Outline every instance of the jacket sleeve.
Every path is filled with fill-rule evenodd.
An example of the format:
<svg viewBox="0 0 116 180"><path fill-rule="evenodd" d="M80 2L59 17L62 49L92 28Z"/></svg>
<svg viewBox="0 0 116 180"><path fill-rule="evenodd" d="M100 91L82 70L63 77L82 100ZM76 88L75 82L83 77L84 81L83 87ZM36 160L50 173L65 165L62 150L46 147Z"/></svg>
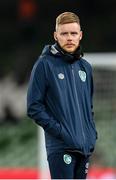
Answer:
<svg viewBox="0 0 116 180"><path fill-rule="evenodd" d="M91 109L93 120L94 125L95 127L94 116L93 104L93 100L94 88L93 75L92 69L91 71ZM96 138L97 140L98 138L98 134L96 130ZM96 127L94 128L96 129Z"/></svg>
<svg viewBox="0 0 116 180"><path fill-rule="evenodd" d="M91 108L92 114L94 117L93 104L93 99L94 89L93 76L91 73Z"/></svg>
<svg viewBox="0 0 116 180"><path fill-rule="evenodd" d="M43 127L44 130L54 136L59 138L61 129L60 123L58 123L58 121L49 115L46 109L45 100L46 93L47 89L47 80L45 75L45 71L44 67L43 60L38 60L35 64L32 70L30 79L27 94L27 114L30 118L35 120L36 123L42 127Z"/></svg>

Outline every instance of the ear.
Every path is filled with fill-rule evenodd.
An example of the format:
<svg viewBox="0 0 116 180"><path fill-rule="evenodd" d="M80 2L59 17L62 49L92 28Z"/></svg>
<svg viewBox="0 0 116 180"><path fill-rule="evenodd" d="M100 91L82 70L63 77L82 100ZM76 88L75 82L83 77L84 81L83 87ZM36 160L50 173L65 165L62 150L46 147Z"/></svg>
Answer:
<svg viewBox="0 0 116 180"><path fill-rule="evenodd" d="M80 35L80 40L81 40L83 36L83 32L81 30Z"/></svg>
<svg viewBox="0 0 116 180"><path fill-rule="evenodd" d="M58 33L54 32L54 38L56 42L57 40L57 34Z"/></svg>

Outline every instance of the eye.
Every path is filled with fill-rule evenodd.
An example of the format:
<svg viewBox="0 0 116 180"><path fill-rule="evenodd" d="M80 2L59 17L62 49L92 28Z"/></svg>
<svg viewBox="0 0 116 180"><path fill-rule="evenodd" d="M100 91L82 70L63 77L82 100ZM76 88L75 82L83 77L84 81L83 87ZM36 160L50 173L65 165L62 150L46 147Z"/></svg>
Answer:
<svg viewBox="0 0 116 180"><path fill-rule="evenodd" d="M67 32L62 32L61 35L64 36L68 34Z"/></svg>
<svg viewBox="0 0 116 180"><path fill-rule="evenodd" d="M75 32L71 32L72 35L77 35L79 33Z"/></svg>

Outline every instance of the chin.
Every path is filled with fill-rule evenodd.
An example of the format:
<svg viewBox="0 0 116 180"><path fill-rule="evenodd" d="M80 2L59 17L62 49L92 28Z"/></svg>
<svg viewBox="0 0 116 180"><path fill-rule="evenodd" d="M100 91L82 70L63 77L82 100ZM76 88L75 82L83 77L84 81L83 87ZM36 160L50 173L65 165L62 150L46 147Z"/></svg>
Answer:
<svg viewBox="0 0 116 180"><path fill-rule="evenodd" d="M75 49L65 49L66 52L71 53L75 52Z"/></svg>
<svg viewBox="0 0 116 180"><path fill-rule="evenodd" d="M65 51L69 53L71 53L75 52L76 48L77 47L69 47L71 48L65 47Z"/></svg>

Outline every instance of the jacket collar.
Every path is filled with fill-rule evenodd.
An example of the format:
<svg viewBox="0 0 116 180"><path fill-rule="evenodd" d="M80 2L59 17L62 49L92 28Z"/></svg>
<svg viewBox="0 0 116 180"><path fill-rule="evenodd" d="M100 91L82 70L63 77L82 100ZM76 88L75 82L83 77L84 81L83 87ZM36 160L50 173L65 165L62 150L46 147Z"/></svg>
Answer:
<svg viewBox="0 0 116 180"><path fill-rule="evenodd" d="M80 59L83 55L82 49L80 45L75 52L75 53L72 54L67 52L61 48L59 44L56 42L55 44L51 46L50 51L53 55L60 56L62 56L63 60L64 60L69 63L73 63L78 60L80 60Z"/></svg>

